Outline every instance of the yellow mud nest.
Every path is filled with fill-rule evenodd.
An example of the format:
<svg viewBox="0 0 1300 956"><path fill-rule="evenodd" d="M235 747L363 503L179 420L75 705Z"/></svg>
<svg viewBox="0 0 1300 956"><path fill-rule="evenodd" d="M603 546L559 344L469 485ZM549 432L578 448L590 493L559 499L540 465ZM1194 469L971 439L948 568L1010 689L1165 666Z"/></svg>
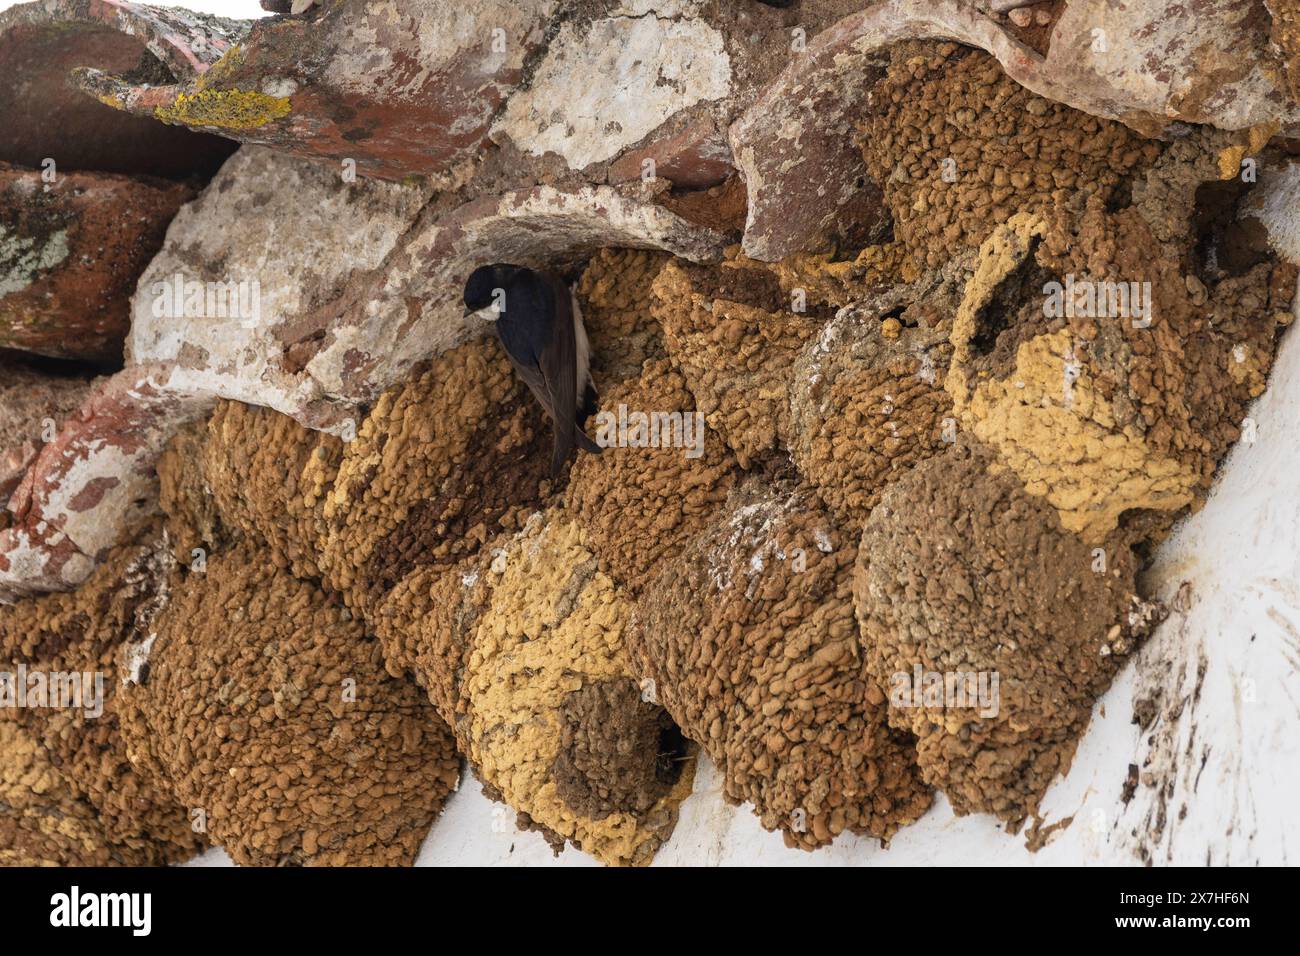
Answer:
<svg viewBox="0 0 1300 956"><path fill-rule="evenodd" d="M1041 212L1053 207L1080 203L1093 196L1108 200L1130 170L1157 157L1160 147L1117 122L1103 120L1035 95L1006 76L993 56L954 44L909 42L894 45L886 75L872 92L873 107L862 131L863 154L870 174L881 187L894 220L895 233L921 268L940 268L963 249L975 250L995 227L1017 211Z"/></svg>
<svg viewBox="0 0 1300 956"><path fill-rule="evenodd" d="M674 828L678 803L690 792L693 775L684 743L661 708L644 700L626 665L623 644L630 602L581 543L578 526L560 510L536 512L518 534L499 538L491 549L450 569L418 568L395 587L376 614L390 670L412 672L455 732L458 743L490 792L500 797L558 847L566 840L607 864L646 864Z"/></svg>
<svg viewBox="0 0 1300 956"><path fill-rule="evenodd" d="M1114 530L1125 512L1140 510L1174 512L1196 502L1207 491L1215 463L1233 439L1272 362L1275 334L1274 304L1289 282L1266 262L1250 267L1240 276L1222 276L1208 286L1193 274L1184 275L1177 249L1164 251L1135 210L1110 213L1092 208L1071 225L1021 212L996 229L982 245L952 327L953 362L944 382L961 428L996 450L1030 494L1046 498L1058 511L1064 527L1094 543Z"/></svg>
<svg viewBox="0 0 1300 956"><path fill-rule="evenodd" d="M699 438L699 457L687 457L693 450L662 443L671 429L660 429L658 448L650 445L651 434L630 428L626 430L627 445L608 447L601 456L583 455L574 463L565 497L568 511L582 527L583 542L599 559L601 569L634 594L639 592L652 568L661 558L680 549L705 524L727 496L736 479L736 459L716 432L706 426L694 435ZM616 416L621 405L631 414L678 413L681 420L699 411L682 375L663 359L648 362L639 378L615 386L602 395L601 409Z"/></svg>
<svg viewBox="0 0 1300 956"><path fill-rule="evenodd" d="M55 766L53 754L28 730L11 721L0 721L0 866L145 866L159 863L160 857L150 846L117 843L110 837L93 804L79 797L63 773Z"/></svg>
<svg viewBox="0 0 1300 956"><path fill-rule="evenodd" d="M760 263L734 259L715 269L674 262L664 267L653 285L654 314L663 327L666 346L676 368L683 374L709 426L730 446L742 467L748 468L755 459L780 446L780 436L788 431L790 369L800 349L828 317L822 309L789 300L775 275Z"/></svg>
<svg viewBox="0 0 1300 956"><path fill-rule="evenodd" d="M474 552L498 532L511 528L515 509L537 503L550 491L548 468L551 433L544 413L514 372L497 342L481 338L440 355L427 369L381 395L351 441L345 443L335 477L320 509L325 524L318 549L327 586L343 594L350 606L366 611L415 566L447 566Z"/></svg>
<svg viewBox="0 0 1300 956"><path fill-rule="evenodd" d="M671 257L664 253L645 250L607 248L598 250L591 258L574 288L579 302L591 349L592 371L599 387L638 375L645 361L664 357L663 332L651 315L651 288L659 272Z"/></svg>
<svg viewBox="0 0 1300 956"><path fill-rule="evenodd" d="M863 532L853 583L868 672L887 700L889 724L916 737L916 756L926 782L943 790L958 813L987 812L1014 824L1032 813L1052 780L1067 768L1094 702L1125 658L1163 613L1137 595L1133 536L1115 535L1094 549L1064 528L1052 507L1026 493L1014 475L995 469L992 451L964 439L944 454L924 461L886 489Z"/></svg>

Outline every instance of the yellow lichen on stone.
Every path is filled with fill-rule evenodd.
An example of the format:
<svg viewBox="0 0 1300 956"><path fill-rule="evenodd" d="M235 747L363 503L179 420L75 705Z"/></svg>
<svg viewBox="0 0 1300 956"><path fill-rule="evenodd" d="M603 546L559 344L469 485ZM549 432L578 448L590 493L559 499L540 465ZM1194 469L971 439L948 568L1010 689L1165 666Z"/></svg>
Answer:
<svg viewBox="0 0 1300 956"><path fill-rule="evenodd" d="M229 49L197 79L191 92L180 92L171 105L156 107L155 114L161 121L191 126L215 126L239 130L256 129L288 115L292 109L288 96L277 97L257 91L236 88L237 73L244 62L243 45L236 44ZM216 88L225 83L226 88Z"/></svg>
<svg viewBox="0 0 1300 956"><path fill-rule="evenodd" d="M238 130L256 129L287 116L290 111L289 97L276 97L256 91L199 89L192 93L179 93L171 105L155 107L155 117L165 122L190 126L213 126Z"/></svg>

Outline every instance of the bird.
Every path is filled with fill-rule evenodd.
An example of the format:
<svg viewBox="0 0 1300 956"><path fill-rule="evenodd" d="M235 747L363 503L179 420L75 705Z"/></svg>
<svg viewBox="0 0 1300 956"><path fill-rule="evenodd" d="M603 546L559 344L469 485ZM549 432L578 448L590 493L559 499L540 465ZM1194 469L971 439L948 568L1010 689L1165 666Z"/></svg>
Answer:
<svg viewBox="0 0 1300 956"><path fill-rule="evenodd" d="M554 441L550 477L557 480L574 445L596 455L603 450L584 432L582 422L595 412L598 397L589 371L590 348L577 299L563 279L553 274L517 265L497 263L477 267L468 277L464 290L465 317L477 316L492 322L509 360L552 420Z"/></svg>

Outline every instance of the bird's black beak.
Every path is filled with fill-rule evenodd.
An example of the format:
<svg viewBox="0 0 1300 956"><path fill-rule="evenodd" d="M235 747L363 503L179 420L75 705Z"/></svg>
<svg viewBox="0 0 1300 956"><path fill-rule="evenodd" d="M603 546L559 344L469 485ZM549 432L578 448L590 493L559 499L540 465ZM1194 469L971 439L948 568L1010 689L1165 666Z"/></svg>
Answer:
<svg viewBox="0 0 1300 956"><path fill-rule="evenodd" d="M467 319L476 314L477 310L467 307L466 307L463 314L465 319Z"/></svg>

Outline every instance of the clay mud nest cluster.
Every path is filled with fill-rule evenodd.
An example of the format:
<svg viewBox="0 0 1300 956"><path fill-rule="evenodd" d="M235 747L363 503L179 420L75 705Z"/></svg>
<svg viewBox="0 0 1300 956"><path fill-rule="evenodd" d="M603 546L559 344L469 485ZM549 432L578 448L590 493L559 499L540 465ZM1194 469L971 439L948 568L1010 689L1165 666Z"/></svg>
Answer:
<svg viewBox="0 0 1300 956"><path fill-rule="evenodd" d="M1037 95L1007 77L992 55L954 43L905 41L883 49L851 132L861 201L833 240L769 263L740 241L737 185L652 193L727 233L707 255L589 244L560 262L585 318L599 409L583 425L604 451L578 454L552 478L550 423L487 326L470 326L328 421L222 397L179 415L159 441L156 490L114 547L75 556L96 567L78 588L0 606L6 707L0 708L0 863L168 864L220 845L237 863L259 865L411 864L465 770L517 825L611 865L647 865L672 837L702 761L715 767L724 793L792 847L815 851L846 832L887 842L944 797L956 814L989 814L1013 832L1033 823L1045 792L1068 768L1100 696L1166 612L1143 588L1141 573L1176 521L1201 506L1230 447L1251 435L1250 403L1264 391L1281 332L1292 320L1298 269L1274 248L1249 169L1283 163L1296 145L1267 128L1230 133L1199 125L1159 139ZM62 373L0 353L0 533L44 499L37 453L95 384L91 371ZM13 706L20 679L83 677L78 706ZM376 357L339 346L349 373ZM1295 46L1290 20L1278 19L1276 43ZM374 291L344 290L359 311ZM338 342L297 328L303 343Z"/></svg>

